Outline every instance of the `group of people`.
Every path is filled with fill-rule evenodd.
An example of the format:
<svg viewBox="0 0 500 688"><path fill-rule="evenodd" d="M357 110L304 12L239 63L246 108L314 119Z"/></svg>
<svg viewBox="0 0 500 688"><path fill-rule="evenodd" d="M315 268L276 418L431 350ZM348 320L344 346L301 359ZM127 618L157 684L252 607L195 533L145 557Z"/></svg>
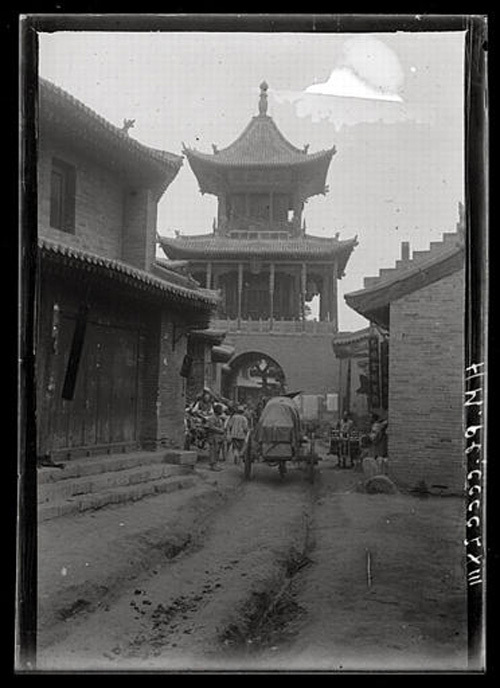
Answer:
<svg viewBox="0 0 500 688"><path fill-rule="evenodd" d="M187 410L187 417L191 419L191 423L198 423L204 444L208 445L209 455L209 465L212 470L221 470L219 462L232 459L234 463L238 463L243 453L250 431L253 419L253 414L250 408L240 404L233 404L225 400L218 399L207 388Z"/></svg>
<svg viewBox="0 0 500 688"><path fill-rule="evenodd" d="M348 460L351 468L357 462L367 457L371 457L375 459L387 456L387 431L388 421L383 419L376 413L372 413L370 419L370 428L368 433L362 434L357 429L350 413L346 411L338 422L336 428L337 441L335 447L331 446L330 453L337 453L339 467L345 468Z"/></svg>

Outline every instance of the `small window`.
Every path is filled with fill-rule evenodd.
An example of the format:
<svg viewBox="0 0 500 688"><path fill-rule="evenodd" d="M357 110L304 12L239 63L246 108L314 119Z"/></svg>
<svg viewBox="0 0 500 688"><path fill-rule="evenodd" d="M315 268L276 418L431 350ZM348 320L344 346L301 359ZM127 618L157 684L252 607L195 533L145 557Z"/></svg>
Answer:
<svg viewBox="0 0 500 688"><path fill-rule="evenodd" d="M75 167L63 161L56 159L52 159L51 182L50 209L50 226L56 229L74 234L75 228L75 204L76 182L76 171Z"/></svg>

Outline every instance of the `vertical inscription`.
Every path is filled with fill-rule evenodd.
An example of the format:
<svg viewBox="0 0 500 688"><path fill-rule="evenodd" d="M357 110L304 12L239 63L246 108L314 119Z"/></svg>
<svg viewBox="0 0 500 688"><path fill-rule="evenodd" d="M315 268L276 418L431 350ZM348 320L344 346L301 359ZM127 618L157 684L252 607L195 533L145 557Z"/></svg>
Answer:
<svg viewBox="0 0 500 688"><path fill-rule="evenodd" d="M482 585L483 581L483 559L484 555L483 532L483 520L482 497L484 489L484 464L482 448L483 424L483 393L484 363L475 363L465 368L465 427L467 475L467 484L466 537L465 541L466 553L467 583L469 587Z"/></svg>

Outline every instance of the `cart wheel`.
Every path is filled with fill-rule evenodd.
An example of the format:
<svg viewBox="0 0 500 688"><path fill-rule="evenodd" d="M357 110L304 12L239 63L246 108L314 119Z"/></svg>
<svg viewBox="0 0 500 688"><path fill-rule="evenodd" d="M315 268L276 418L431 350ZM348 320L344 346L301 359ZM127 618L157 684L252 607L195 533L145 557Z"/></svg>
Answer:
<svg viewBox="0 0 500 688"><path fill-rule="evenodd" d="M279 467L279 474L282 480L285 476L287 471L286 468L286 462L284 461L280 461L279 464L278 469Z"/></svg>
<svg viewBox="0 0 500 688"><path fill-rule="evenodd" d="M251 478L252 468L252 460L251 453L249 448L248 446L244 454L244 477L247 481Z"/></svg>

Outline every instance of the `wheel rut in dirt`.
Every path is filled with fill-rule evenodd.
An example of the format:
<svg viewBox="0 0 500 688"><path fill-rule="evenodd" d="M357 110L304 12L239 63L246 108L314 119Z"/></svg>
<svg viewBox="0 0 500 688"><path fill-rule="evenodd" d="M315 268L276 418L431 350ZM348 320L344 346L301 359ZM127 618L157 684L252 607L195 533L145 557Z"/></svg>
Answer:
<svg viewBox="0 0 500 688"><path fill-rule="evenodd" d="M278 635L287 633L292 621L300 616L300 607L294 603L294 590L301 573L309 567L312 542L311 518L314 496L302 470L290 471L283 483L277 471L261 468L210 521L201 539L167 563L135 580L133 586L105 608L98 609L73 627L64 641L47 649L42 660L45 667L122 668L188 668L226 666L229 657L242 649L237 637L253 640L244 646L267 647Z"/></svg>
<svg viewBox="0 0 500 688"><path fill-rule="evenodd" d="M310 522L308 518L303 545L300 550L295 546L291 547L277 574L263 582L259 589L252 591L249 597L238 609L239 621L229 624L219 635L219 640L227 656L233 658L256 657L264 650L277 650L278 646L289 641L296 633L292 625L306 613L304 609L296 600L297 588L301 586L297 576L307 567L314 563L309 556L314 547L311 536Z"/></svg>

